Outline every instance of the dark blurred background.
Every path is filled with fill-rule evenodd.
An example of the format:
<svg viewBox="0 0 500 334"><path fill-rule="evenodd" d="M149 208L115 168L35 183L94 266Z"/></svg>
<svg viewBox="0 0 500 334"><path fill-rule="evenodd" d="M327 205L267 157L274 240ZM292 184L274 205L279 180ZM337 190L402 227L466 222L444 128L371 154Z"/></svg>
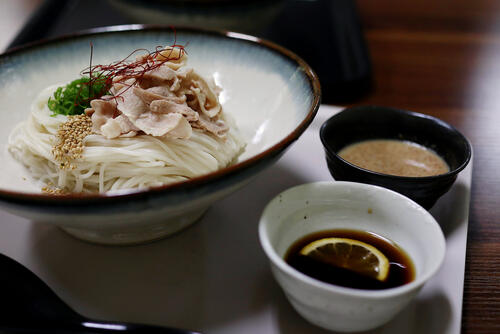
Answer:
<svg viewBox="0 0 500 334"><path fill-rule="evenodd" d="M355 2L351 0L151 0L59 0L32 1L21 0L17 5L23 4L33 8L32 13L10 41L7 48L13 48L36 40L55 37L86 29L111 25L134 24L158 24L180 26L194 26L204 28L229 30L253 35L273 41L293 51L305 60L318 74L322 86L324 103L351 103L364 96L371 88L371 65L357 13ZM13 11L15 7L10 0L1 0L2 11Z"/></svg>

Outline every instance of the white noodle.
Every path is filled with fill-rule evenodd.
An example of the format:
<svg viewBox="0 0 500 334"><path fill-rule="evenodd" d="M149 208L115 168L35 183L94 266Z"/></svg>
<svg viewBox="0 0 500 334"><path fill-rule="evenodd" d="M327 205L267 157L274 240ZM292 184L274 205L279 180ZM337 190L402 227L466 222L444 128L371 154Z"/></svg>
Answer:
<svg viewBox="0 0 500 334"><path fill-rule="evenodd" d="M136 188L145 188L185 180L217 170L231 164L243 150L244 143L232 120L226 114L221 117L231 128L224 139L206 132L194 129L190 139L175 139L142 135L129 138L122 137L111 139L95 134L87 136L84 141L85 146L82 158L74 161L74 169L59 169L60 162L55 160L52 150L57 141L56 135L60 125L67 121L67 117L61 115L51 116L52 112L47 108L47 101L56 87L47 87L37 98L32 105L29 119L17 126L10 134L8 148L12 155L29 169L34 179L48 186L55 186L70 192L100 192Z"/></svg>

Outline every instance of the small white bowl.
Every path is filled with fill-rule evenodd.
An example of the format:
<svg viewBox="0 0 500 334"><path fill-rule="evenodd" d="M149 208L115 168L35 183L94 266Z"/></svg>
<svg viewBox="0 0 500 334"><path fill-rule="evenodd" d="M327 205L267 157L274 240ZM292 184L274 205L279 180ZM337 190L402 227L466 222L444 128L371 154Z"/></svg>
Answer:
<svg viewBox="0 0 500 334"><path fill-rule="evenodd" d="M345 182L317 182L294 187L280 194L270 202L263 212L259 225L259 235L261 244L270 261L273 274L296 311L311 323L327 329L345 332L361 331L375 328L387 322L406 306L422 287L424 283L436 273L443 261L445 253L445 239L440 227L433 217L423 208L403 195L381 187L359 183ZM382 290L362 290L342 287L322 282L306 275L289 266L283 259L288 248L297 240L304 236L314 232L331 229L350 229L374 232L395 242L409 255L415 265L415 278L412 282L398 287Z"/></svg>

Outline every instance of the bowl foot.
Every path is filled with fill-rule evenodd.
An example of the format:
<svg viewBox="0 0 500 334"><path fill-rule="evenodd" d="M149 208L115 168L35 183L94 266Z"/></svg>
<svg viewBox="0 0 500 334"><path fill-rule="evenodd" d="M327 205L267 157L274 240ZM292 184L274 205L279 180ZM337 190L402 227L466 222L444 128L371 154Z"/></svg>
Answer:
<svg viewBox="0 0 500 334"><path fill-rule="evenodd" d="M97 228L93 229L89 228L78 228L63 226L59 226L62 230L76 238L87 242L104 245L117 245L121 246L142 244L158 240L164 238L180 231L188 227L200 219L209 207L207 207L179 217L175 217L152 223L144 220L143 223L133 227L124 229L121 227Z"/></svg>

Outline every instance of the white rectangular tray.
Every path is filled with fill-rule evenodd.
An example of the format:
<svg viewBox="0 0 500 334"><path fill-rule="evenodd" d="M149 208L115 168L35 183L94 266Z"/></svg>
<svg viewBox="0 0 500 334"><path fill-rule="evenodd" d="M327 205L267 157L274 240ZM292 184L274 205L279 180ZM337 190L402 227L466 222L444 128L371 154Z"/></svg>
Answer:
<svg viewBox="0 0 500 334"><path fill-rule="evenodd" d="M36 273L72 307L84 315L99 319L145 323L194 329L208 333L292 333L328 333L304 321L292 308L272 276L267 260L259 245L257 227L260 215L266 204L280 192L292 186L315 181L332 180L327 168L318 134L321 124L340 109L322 105L314 122L278 163L261 174L247 186L214 205L200 221L186 230L167 239L146 245L129 247L110 247L93 245L76 240L53 226L29 222L0 210L0 251L22 263ZM471 175L471 163L459 176L451 191L441 198L431 212L443 228L447 241L447 252L443 267L426 285L416 300L388 324L369 333L401 333L454 334L460 332Z"/></svg>

